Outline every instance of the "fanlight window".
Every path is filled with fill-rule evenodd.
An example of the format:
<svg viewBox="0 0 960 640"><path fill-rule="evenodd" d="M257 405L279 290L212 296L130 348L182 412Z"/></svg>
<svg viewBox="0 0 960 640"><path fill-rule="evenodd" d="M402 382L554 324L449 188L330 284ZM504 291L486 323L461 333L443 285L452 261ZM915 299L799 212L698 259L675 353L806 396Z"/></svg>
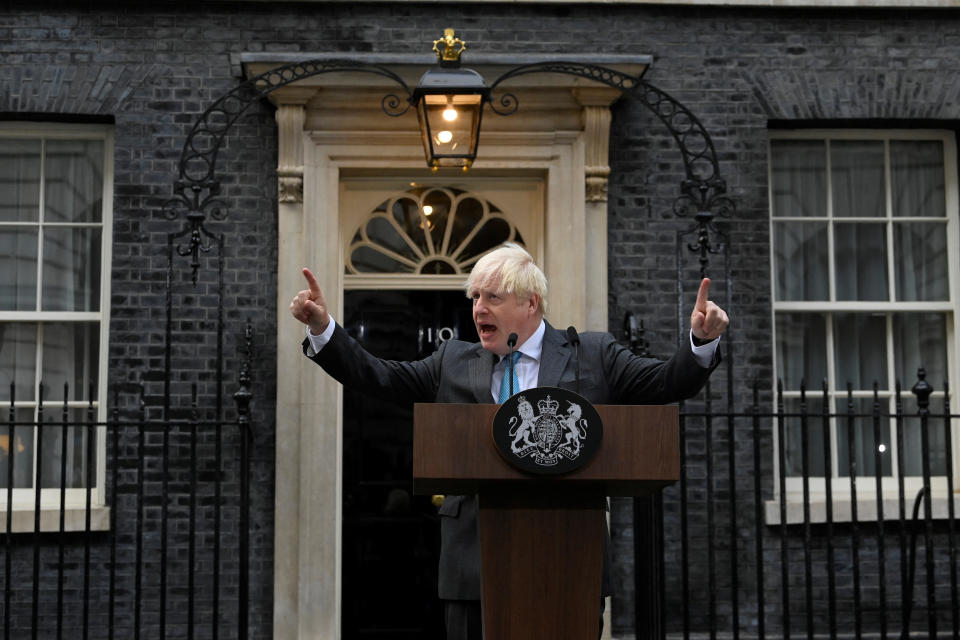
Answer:
<svg viewBox="0 0 960 640"><path fill-rule="evenodd" d="M393 273L438 274L466 274L484 253L506 241L514 241L523 245L523 240L516 228L496 206L476 194L451 187L418 187L397 194L379 205L359 228L351 241L346 264L346 274Z"/></svg>

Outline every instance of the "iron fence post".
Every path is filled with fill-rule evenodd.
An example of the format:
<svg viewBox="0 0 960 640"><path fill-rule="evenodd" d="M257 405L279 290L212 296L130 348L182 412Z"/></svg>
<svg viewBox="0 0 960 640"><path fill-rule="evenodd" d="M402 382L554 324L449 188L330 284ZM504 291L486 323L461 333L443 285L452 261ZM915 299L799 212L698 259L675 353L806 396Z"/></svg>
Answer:
<svg viewBox="0 0 960 640"><path fill-rule="evenodd" d="M244 335L246 357L242 363L239 376L239 388L234 394L237 411L237 423L239 428L241 441L241 475L240 479L241 491L239 545L238 639L245 640L248 636L249 614L249 537L250 515L250 443L252 435L250 428L250 406L252 399L250 388L251 377L252 341L253 332L252 325L248 319Z"/></svg>
<svg viewBox="0 0 960 640"><path fill-rule="evenodd" d="M930 637L935 638L937 634L937 625L935 568L933 549L933 531L930 457L930 446L928 429L929 423L929 400L934 388L926 380L926 368L920 367L917 372L918 380L911 390L917 398L918 412L920 419L921 457L923 484L923 491L926 499L924 505L924 535L927 593L928 633Z"/></svg>

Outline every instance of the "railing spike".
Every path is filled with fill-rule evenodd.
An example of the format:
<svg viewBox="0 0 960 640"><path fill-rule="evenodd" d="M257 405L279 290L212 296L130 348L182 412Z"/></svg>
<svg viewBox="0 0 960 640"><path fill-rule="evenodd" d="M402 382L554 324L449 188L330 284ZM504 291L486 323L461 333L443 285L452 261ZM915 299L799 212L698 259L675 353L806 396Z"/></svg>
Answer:
<svg viewBox="0 0 960 640"><path fill-rule="evenodd" d="M926 381L926 370L922 365L917 372L918 380L912 388L912 392L917 398L918 408L922 411L928 410L929 405L929 398L933 391L933 387Z"/></svg>

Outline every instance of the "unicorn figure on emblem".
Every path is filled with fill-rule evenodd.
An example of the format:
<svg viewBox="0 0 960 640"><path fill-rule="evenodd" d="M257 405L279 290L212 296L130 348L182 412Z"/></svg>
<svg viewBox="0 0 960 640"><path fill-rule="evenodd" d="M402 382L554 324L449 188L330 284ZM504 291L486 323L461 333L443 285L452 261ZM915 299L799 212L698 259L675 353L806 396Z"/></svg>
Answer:
<svg viewBox="0 0 960 640"><path fill-rule="evenodd" d="M574 458L580 453L581 441L587 436L587 421L581 418L582 414L582 410L579 404L568 401L569 407L565 415L559 419L565 428L565 439L561 447L571 453Z"/></svg>

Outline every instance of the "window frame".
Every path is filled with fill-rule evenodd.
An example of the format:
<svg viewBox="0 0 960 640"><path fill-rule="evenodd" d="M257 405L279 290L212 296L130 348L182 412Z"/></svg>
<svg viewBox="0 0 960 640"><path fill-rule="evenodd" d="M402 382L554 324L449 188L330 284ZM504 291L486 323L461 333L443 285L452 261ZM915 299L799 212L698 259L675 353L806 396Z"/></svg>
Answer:
<svg viewBox="0 0 960 640"><path fill-rule="evenodd" d="M896 380L891 313L922 312L945 314L946 362L948 380L957 380L960 337L960 209L958 194L957 140L955 131L934 129L821 129L770 129L768 137L768 221L770 261L770 290L772 329L772 364L774 373L778 372L777 314L809 312L826 315L826 360L830 413L834 413L837 399L846 397L846 390L837 388L833 325L832 316L837 313L874 311L885 315L887 348L887 381ZM872 222L882 222L887 229L898 223L891 211L891 170L889 142L893 140L937 140L943 143L944 192L946 213L948 301L921 302L873 301L837 301L835 264L834 227L839 221L856 223L865 219L833 216L833 208L830 142L852 140L860 141L877 140L884 142L885 216ZM776 221L826 220L828 236L828 301L777 301ZM773 144L775 140L816 140L825 142L825 165L826 211L823 217L774 216ZM895 421L890 418L891 458L891 475L882 477L882 495L885 500L897 496L899 472L893 428ZM833 463L831 487L835 501L847 504L839 508L849 513L850 476L838 476L838 465ZM856 476L857 500L877 504L875 474ZM889 233L886 239L889 290L895 294L895 234ZM786 476L787 503L803 501L803 476ZM810 475L808 489L813 500L822 501L826 492L825 477ZM779 479L780 444L776 417L773 421L773 474ZM947 499L946 475L931 476L931 488L935 498ZM922 487L922 476L903 476L906 494L913 495ZM951 458L956 477L960 460L960 438L954 437ZM937 413L943 405L944 393L942 387L934 392L930 400L932 409ZM832 418L830 428L834 461L838 453L837 418ZM878 392L882 403L884 399L893 414L895 389L891 388ZM821 400L823 395L817 380L807 390L807 400ZM910 390L915 380L901 380L903 398L913 397ZM819 415L811 413L810 432L823 428ZM783 390L783 399L800 398L799 390ZM852 393L854 398L873 398L873 392L863 390ZM957 413L958 400L955 392L950 399L951 413ZM779 521L779 514L773 514L768 502L767 521ZM774 499L780 501L779 481L774 483ZM776 374L771 382L772 390L776 395ZM897 512L884 508L886 518Z"/></svg>
<svg viewBox="0 0 960 640"><path fill-rule="evenodd" d="M97 322L99 335L96 392L92 400L70 400L65 404L68 409L86 412L92 403L96 423L96 464L91 495L91 508L95 511L92 523L92 530L104 529L109 525L105 506L107 393L112 261L114 162L114 126L106 124L73 124L15 121L0 123L0 138L41 139L42 158L46 158L46 140L100 140L103 144L103 175L100 231L100 286L98 311L0 311L0 322L32 324L41 332L44 324L71 322ZM59 487L41 489L41 531L58 529L61 506L67 511L66 530L83 529L88 488L67 488L62 506ZM35 509L37 460L35 445L33 451L33 486L29 488L13 488L12 507L14 514L13 531L33 531L33 514L17 513L27 511L31 512ZM43 402L45 423L57 424L62 420L63 398L57 399L57 390L49 389ZM18 409L33 409L36 417L41 370L37 369L34 376L34 394L32 400L14 400L13 406ZM37 225L43 227L44 189L41 183ZM7 511L7 488L0 490L0 514ZM42 248L37 257L38 269L42 269ZM18 222L0 222L0 226L23 224ZM5 412L9 412L10 402L5 401ZM41 179L44 163L42 159ZM5 418L0 424L9 422Z"/></svg>

